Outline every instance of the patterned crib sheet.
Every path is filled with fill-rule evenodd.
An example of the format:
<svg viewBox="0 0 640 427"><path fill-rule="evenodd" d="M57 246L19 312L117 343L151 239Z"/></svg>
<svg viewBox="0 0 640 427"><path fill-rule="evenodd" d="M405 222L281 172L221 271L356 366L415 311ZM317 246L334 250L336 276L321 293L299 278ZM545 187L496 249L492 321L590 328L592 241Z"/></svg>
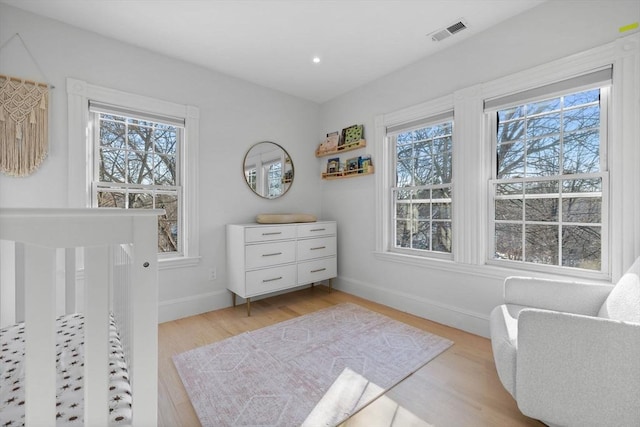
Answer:
<svg viewBox="0 0 640 427"><path fill-rule="evenodd" d="M56 364L57 368L56 415L56 426L82 426L84 414L84 379L84 316L80 314L62 316L56 320ZM0 426L16 427L25 425L24 357L25 353L24 332L24 322L0 330ZM121 343L113 317L111 316L109 338L110 347L109 362L109 423L114 426L131 424L131 389Z"/></svg>

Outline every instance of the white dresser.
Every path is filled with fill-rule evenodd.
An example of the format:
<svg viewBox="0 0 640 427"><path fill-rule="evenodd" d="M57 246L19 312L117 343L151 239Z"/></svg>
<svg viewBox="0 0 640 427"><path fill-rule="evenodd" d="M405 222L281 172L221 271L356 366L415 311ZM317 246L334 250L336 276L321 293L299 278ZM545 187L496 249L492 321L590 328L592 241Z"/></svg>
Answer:
<svg viewBox="0 0 640 427"><path fill-rule="evenodd" d="M329 289L331 290L331 279L337 276L337 226L335 221L320 221L311 223L273 224L227 224L227 260L228 288L233 294L234 307L236 295L247 300L247 314L250 315L250 302L252 297L329 279Z"/></svg>

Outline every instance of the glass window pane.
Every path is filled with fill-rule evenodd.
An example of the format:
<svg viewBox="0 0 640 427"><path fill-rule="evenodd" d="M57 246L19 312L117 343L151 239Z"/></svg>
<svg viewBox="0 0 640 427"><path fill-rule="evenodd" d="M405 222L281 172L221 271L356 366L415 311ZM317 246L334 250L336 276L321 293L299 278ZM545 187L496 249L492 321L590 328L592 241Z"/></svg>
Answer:
<svg viewBox="0 0 640 427"><path fill-rule="evenodd" d="M128 134L128 138L129 148L133 150L146 151L151 151L154 149L153 145L153 141L152 134L153 130L149 128L140 126L129 125Z"/></svg>
<svg viewBox="0 0 640 427"><path fill-rule="evenodd" d="M429 184L432 171L432 159L423 157L415 159L414 163L415 167L414 172L414 185L416 186Z"/></svg>
<svg viewBox="0 0 640 427"><path fill-rule="evenodd" d="M559 133L560 129L560 113L553 113L551 114L547 114L527 119L527 137L532 138L555 134Z"/></svg>
<svg viewBox="0 0 640 427"><path fill-rule="evenodd" d="M498 118L499 122L505 122L503 121L519 118L524 116L524 106L517 106L498 111Z"/></svg>
<svg viewBox="0 0 640 427"><path fill-rule="evenodd" d="M594 89L569 95L564 96L564 107L567 108L578 105L581 105L589 103L599 102L600 94L600 89Z"/></svg>
<svg viewBox="0 0 640 427"><path fill-rule="evenodd" d="M100 120L100 144L102 147L117 148L123 149L126 143L125 140L126 128L124 123L105 120Z"/></svg>
<svg viewBox="0 0 640 427"><path fill-rule="evenodd" d="M497 148L497 159L498 163L497 168L497 179L504 179L524 176L525 162L524 158L525 154L525 146L523 142L518 141L510 144L500 144Z"/></svg>
<svg viewBox="0 0 640 427"><path fill-rule="evenodd" d="M420 219L427 220L431 219L431 204L429 203L414 203L413 208L414 206L414 219Z"/></svg>
<svg viewBox="0 0 640 427"><path fill-rule="evenodd" d="M100 159L98 180L102 182L112 182L123 183L125 182L126 152L123 150L100 149Z"/></svg>
<svg viewBox="0 0 640 427"><path fill-rule="evenodd" d="M432 219L451 219L451 203L432 203Z"/></svg>
<svg viewBox="0 0 640 427"><path fill-rule="evenodd" d="M98 191L97 196L97 206L100 207L121 208L125 208L125 194L121 192L102 191Z"/></svg>
<svg viewBox="0 0 640 427"><path fill-rule="evenodd" d="M595 178L593 179L566 179L562 181L563 193L600 193L602 190L602 178Z"/></svg>
<svg viewBox="0 0 640 427"><path fill-rule="evenodd" d="M525 198L525 221L558 221L558 198Z"/></svg>
<svg viewBox="0 0 640 427"><path fill-rule="evenodd" d="M416 228L412 237L412 248L416 249L425 250L430 250L429 240L430 230L431 226L429 221L416 221L414 224Z"/></svg>
<svg viewBox="0 0 640 427"><path fill-rule="evenodd" d="M413 157L413 144L409 143L401 144L398 143L396 147L396 157L399 159L405 159Z"/></svg>
<svg viewBox="0 0 640 427"><path fill-rule="evenodd" d="M158 246L159 252L175 252L179 250L178 241L178 199L177 195L171 194L158 194L156 197L156 208L165 210L165 214L158 217Z"/></svg>
<svg viewBox="0 0 640 427"><path fill-rule="evenodd" d="M156 153L160 153L172 155L176 155L176 149L177 139L176 137L177 131L175 127L157 124L153 136L155 144L155 149Z"/></svg>
<svg viewBox="0 0 640 427"><path fill-rule="evenodd" d="M564 266L594 270L601 270L601 228L589 226L563 226L562 243L562 265Z"/></svg>
<svg viewBox="0 0 640 427"><path fill-rule="evenodd" d="M553 180L547 181L537 181L527 182L525 186L525 192L527 195L536 194L553 194L557 195L559 192L559 181Z"/></svg>
<svg viewBox="0 0 640 427"><path fill-rule="evenodd" d="M599 127L600 123L600 110L598 104L585 107L572 109L565 112L564 117L564 131L569 132L581 129L586 129Z"/></svg>
<svg viewBox="0 0 640 427"><path fill-rule="evenodd" d="M154 202L152 194L148 193L129 193L128 197L129 201L128 208L135 209L154 209Z"/></svg>
<svg viewBox="0 0 640 427"><path fill-rule="evenodd" d="M551 112L559 109L561 104L560 101L560 97L556 98L530 103L526 106L527 115L531 116L532 115Z"/></svg>
<svg viewBox="0 0 640 427"><path fill-rule="evenodd" d="M552 265L558 265L558 251L559 245L558 226L552 225L543 225L527 224L525 227L525 261L534 263Z"/></svg>
<svg viewBox="0 0 640 427"><path fill-rule="evenodd" d="M413 181L412 180L412 167L410 163L412 159L406 159L408 160L398 161L396 168L396 187L402 187L411 186Z"/></svg>
<svg viewBox="0 0 640 427"><path fill-rule="evenodd" d="M144 152L129 152L128 155L127 182L133 184L138 184L149 185L153 184L153 164L154 156L152 153Z"/></svg>
<svg viewBox="0 0 640 427"><path fill-rule="evenodd" d="M396 220L396 247L409 248L411 243L411 221L403 220Z"/></svg>
<svg viewBox="0 0 640 427"><path fill-rule="evenodd" d="M156 163L154 170L154 183L157 185L163 185L176 186L176 158L173 156L156 155L154 158ZM254 171L255 174L255 168Z"/></svg>
<svg viewBox="0 0 640 427"><path fill-rule="evenodd" d="M601 206L602 202L600 197L571 197L567 198L563 198L562 201L563 221L566 222L593 223L599 223L602 221L601 210Z"/></svg>
<svg viewBox="0 0 640 427"><path fill-rule="evenodd" d="M499 199L495 200L495 220L522 220L523 216L523 199L513 199Z"/></svg>
<svg viewBox="0 0 640 427"><path fill-rule="evenodd" d="M432 224L432 250L435 251L442 252L451 253L451 244L452 240L451 229L451 223L442 221L434 221Z"/></svg>
<svg viewBox="0 0 640 427"><path fill-rule="evenodd" d="M503 184L496 184L496 195L501 196L499 195L504 195L523 194L523 187L522 183L507 183Z"/></svg>
<svg viewBox="0 0 640 427"><path fill-rule="evenodd" d="M505 224L497 223L495 226L495 259L514 260L521 261L523 256L522 245L522 225L518 224Z"/></svg>
<svg viewBox="0 0 640 427"><path fill-rule="evenodd" d="M560 142L559 137L549 137L531 140L527 143L526 164L526 176L548 176L557 175L560 171Z"/></svg>
<svg viewBox="0 0 640 427"><path fill-rule="evenodd" d="M563 161L564 174L592 173L600 171L600 141L599 130L591 130L593 131L567 133L564 137L564 143L563 148L564 152Z"/></svg>
<svg viewBox="0 0 640 427"><path fill-rule="evenodd" d="M503 143L516 141L522 139L524 136L525 125L525 120L505 121L501 120L499 123L497 133L497 142L501 144Z"/></svg>

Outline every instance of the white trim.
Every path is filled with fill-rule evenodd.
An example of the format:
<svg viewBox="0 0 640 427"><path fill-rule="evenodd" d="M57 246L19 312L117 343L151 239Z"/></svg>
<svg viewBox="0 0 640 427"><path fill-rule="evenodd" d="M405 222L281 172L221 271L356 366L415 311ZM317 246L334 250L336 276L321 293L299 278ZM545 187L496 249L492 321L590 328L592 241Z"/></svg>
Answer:
<svg viewBox="0 0 640 427"><path fill-rule="evenodd" d="M158 307L158 319L159 323L166 322L215 310L225 308L231 306L231 294L227 289L211 292L159 302Z"/></svg>
<svg viewBox="0 0 640 427"><path fill-rule="evenodd" d="M608 210L610 216L609 235L605 243L609 245L610 277L615 282L640 253L640 198L635 197L632 206L627 195L635 194L640 186L640 147L637 142L640 135L640 34L633 34L604 45L514 74L460 90L451 95L375 117L375 139L374 148L379 167L376 173L375 215L376 225L376 258L383 257L392 262L400 262L421 258L417 265L430 269L439 264L445 271L455 272L470 265L486 266L489 209L487 184L491 173L490 130L483 109L483 101L531 89L574 77L613 64L613 80L609 118L609 143L608 155L611 189ZM387 148L386 126L410 122L451 109L454 103L453 176L453 208L452 218L454 263L435 264L442 261L389 253L389 195L386 187L389 182L391 160ZM584 274L570 270L565 273L575 277L594 277L589 271ZM522 264L520 273L529 266Z"/></svg>
<svg viewBox="0 0 640 427"><path fill-rule="evenodd" d="M183 254L187 258L198 259L199 255L198 178L199 122L199 110L196 106L184 105L94 85L78 79L67 78L69 154L68 193L68 207L90 207L92 179L91 172L86 166L91 160L89 109L89 100L126 107L135 110L185 119L183 152L180 158L181 163L183 195L182 199L183 211L187 216L182 219L184 234Z"/></svg>
<svg viewBox="0 0 640 427"><path fill-rule="evenodd" d="M465 309L430 299L403 292L387 287L381 287L350 278L340 277L333 282L335 288L355 295L408 313L485 337L489 338L489 319L488 315Z"/></svg>

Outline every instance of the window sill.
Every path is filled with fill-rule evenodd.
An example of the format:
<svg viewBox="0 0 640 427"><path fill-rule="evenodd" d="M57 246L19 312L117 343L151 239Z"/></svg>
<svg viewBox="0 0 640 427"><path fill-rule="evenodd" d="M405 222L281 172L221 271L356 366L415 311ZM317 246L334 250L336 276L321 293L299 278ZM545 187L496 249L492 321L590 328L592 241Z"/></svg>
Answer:
<svg viewBox="0 0 640 427"><path fill-rule="evenodd" d="M202 257L199 256L195 257L182 257L160 258L158 260L158 270L164 270L180 268L184 268L193 267L199 264Z"/></svg>
<svg viewBox="0 0 640 427"><path fill-rule="evenodd" d="M489 263L480 265L459 263L449 259L441 259L433 258L389 252L376 251L374 254L375 258L379 260L443 271L453 273L464 274L493 279L502 280L509 276L533 276L545 278L563 278L567 280L573 280L592 281L595 283L610 283L610 279L603 274L587 272L584 273L571 271L567 272L541 271L546 267L539 267L533 266L529 269L506 266Z"/></svg>

